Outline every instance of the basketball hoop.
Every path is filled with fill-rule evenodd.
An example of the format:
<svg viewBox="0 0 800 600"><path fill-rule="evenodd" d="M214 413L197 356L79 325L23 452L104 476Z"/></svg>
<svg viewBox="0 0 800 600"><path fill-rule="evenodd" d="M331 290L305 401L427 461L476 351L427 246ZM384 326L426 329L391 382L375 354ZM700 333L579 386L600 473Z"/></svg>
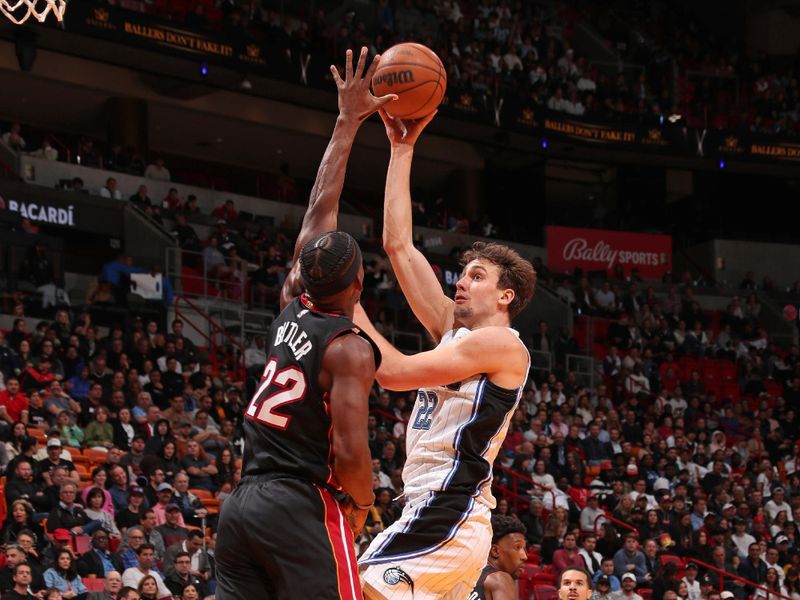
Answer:
<svg viewBox="0 0 800 600"><path fill-rule="evenodd" d="M40 22L44 22L51 11L59 22L63 21L67 0L0 0L0 11L12 22L17 25L24 24L31 16Z"/></svg>

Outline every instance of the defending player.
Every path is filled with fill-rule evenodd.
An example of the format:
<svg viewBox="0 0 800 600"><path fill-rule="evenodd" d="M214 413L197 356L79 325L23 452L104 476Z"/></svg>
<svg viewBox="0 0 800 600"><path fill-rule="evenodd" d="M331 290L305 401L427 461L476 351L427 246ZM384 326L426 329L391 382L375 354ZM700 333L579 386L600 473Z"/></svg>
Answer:
<svg viewBox="0 0 800 600"><path fill-rule="evenodd" d="M376 537L360 560L365 594L370 599L468 598L486 562L491 542L490 511L496 504L491 492L492 466L528 375L530 355L509 322L533 297L536 275L532 265L507 246L478 243L464 255L464 269L453 301L444 295L429 263L413 245L409 183L414 143L432 116L410 125L382 114L391 144L391 157L387 176L383 241L398 280L415 315L439 344L434 350L407 357L392 347L366 320L363 310L357 307L356 320L378 344L384 359L377 378L383 386L397 391L420 388L407 433L407 458L404 469L406 504L400 519Z"/></svg>
<svg viewBox="0 0 800 600"><path fill-rule="evenodd" d="M294 265L281 294L281 313L270 328L268 358L262 379L246 411L244 425L246 440L242 482L225 502L220 517L216 553L219 600L306 598L362 600L353 548L353 532L359 531L373 502L370 455L367 440L368 397L380 353L351 321L362 290L363 270L360 248L350 235L336 231L338 204L350 150L360 123L393 97L374 98L368 84L379 61L377 56L365 75L366 47L362 50L354 73L351 50L347 54L345 80L331 67L338 87L339 115L334 132L322 161L295 248Z"/></svg>
<svg viewBox="0 0 800 600"><path fill-rule="evenodd" d="M502 515L494 515L491 520L493 534L488 563L484 568L473 591L468 600L517 600L517 581L523 569L527 557L525 537L526 527L517 519Z"/></svg>

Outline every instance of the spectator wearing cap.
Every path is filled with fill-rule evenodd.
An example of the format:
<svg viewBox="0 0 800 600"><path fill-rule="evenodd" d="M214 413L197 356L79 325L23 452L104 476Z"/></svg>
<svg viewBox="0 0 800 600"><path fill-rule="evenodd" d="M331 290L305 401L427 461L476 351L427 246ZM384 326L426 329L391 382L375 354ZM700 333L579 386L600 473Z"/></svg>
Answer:
<svg viewBox="0 0 800 600"><path fill-rule="evenodd" d="M720 599L723 600L732 600L735 598L735 594L732 592L728 590L723 590L720 594Z"/></svg>
<svg viewBox="0 0 800 600"><path fill-rule="evenodd" d="M692 562L687 562L685 569L685 575L681 581L687 585L687 596L686 600L701 600L701 595L700 582L697 578L698 572L698 566Z"/></svg>
<svg viewBox="0 0 800 600"><path fill-rule="evenodd" d="M766 580L767 565L760 557L761 550L758 543L752 543L748 548L748 556L740 562L738 569L738 574L742 577L757 584L763 585ZM745 592L748 596L754 592L755 588L749 585L745 587Z"/></svg>
<svg viewBox="0 0 800 600"><path fill-rule="evenodd" d="M590 598L590 600L614 600L614 593L611 589L611 582L608 575L602 574L594 582L594 589Z"/></svg>
<svg viewBox="0 0 800 600"><path fill-rule="evenodd" d="M57 437L50 437L46 443L46 448L47 456L37 463L37 473L39 478L47 485L52 485L51 470L57 467L63 467L67 472L67 481L76 485L80 483L80 477L73 462L62 457L62 441Z"/></svg>
<svg viewBox="0 0 800 600"><path fill-rule="evenodd" d="M614 592L614 600L642 600L642 597L636 593L637 579L637 575L632 572L627 572L622 575L621 580L622 589L618 592Z"/></svg>
<svg viewBox="0 0 800 600"><path fill-rule="evenodd" d="M599 507L599 500L596 492L591 492L586 505L581 511L579 521L581 532L594 532L597 524L601 524L607 521L605 517L605 511Z"/></svg>
<svg viewBox="0 0 800 600"><path fill-rule="evenodd" d="M112 555L108 548L109 542L109 533L101 528L92 534L91 548L80 557L77 562L77 569L81 577L90 577L105 578L109 573L122 570L122 563L117 556Z"/></svg>
<svg viewBox="0 0 800 600"><path fill-rule="evenodd" d="M157 526L166 523L166 512L167 506L175 504L173 501L173 487L169 484L162 481L156 489L157 502L153 505L152 509L155 514ZM181 514L179 521L180 526L185 526L182 515Z"/></svg>
<svg viewBox="0 0 800 600"><path fill-rule="evenodd" d="M128 496L128 503L126 507L123 511L115 513L115 520L119 529L124 533L127 528L138 525L141 517L144 511L145 499L143 489L137 486L130 488Z"/></svg>
<svg viewBox="0 0 800 600"><path fill-rule="evenodd" d="M610 590L613 592L617 592L621 590L621 583L618 577L615 575L614 562L611 557L604 557L601 561L600 570L594 572L593 577L593 582L597 582L604 576L610 581Z"/></svg>
<svg viewBox="0 0 800 600"><path fill-rule="evenodd" d="M188 530L179 524L182 519L179 506L175 504L169 504L166 508L166 523L157 527L157 531L162 535L166 548L188 537Z"/></svg>
<svg viewBox="0 0 800 600"><path fill-rule="evenodd" d="M772 498L764 505L764 509L768 516L770 523L772 523L781 511L785 512L787 520L793 521L794 519L792 508L790 504L785 501L785 489L779 486L772 489Z"/></svg>
<svg viewBox="0 0 800 600"><path fill-rule="evenodd" d="M717 582L716 577L709 573L705 573L700 579L701 598L704 600L708 600L711 596L712 593L714 593L717 586Z"/></svg>
<svg viewBox="0 0 800 600"><path fill-rule="evenodd" d="M56 377L52 370L53 363L49 356L44 355L39 358L38 364L34 367L29 367L20 373L20 384L24 389L33 388L43 391L49 388L53 381L55 381Z"/></svg>
<svg viewBox="0 0 800 600"><path fill-rule="evenodd" d="M748 549L750 545L756 543L756 539L746 531L747 522L742 518L737 516L733 520L734 531L731 536L731 540L736 548L740 561L746 558L748 554Z"/></svg>
<svg viewBox="0 0 800 600"><path fill-rule="evenodd" d="M126 455L121 458L120 462L120 466L127 469L137 477L142 476L142 462L145 457L144 449L146 443L145 438L142 434L138 434L133 437L130 445L130 449Z"/></svg>
<svg viewBox="0 0 800 600"><path fill-rule="evenodd" d="M636 534L629 533L624 536L623 547L618 550L614 556L614 564L615 572L620 578L623 584L622 576L631 573L643 583L648 581L652 578L647 571L645 557L639 548L639 543Z"/></svg>

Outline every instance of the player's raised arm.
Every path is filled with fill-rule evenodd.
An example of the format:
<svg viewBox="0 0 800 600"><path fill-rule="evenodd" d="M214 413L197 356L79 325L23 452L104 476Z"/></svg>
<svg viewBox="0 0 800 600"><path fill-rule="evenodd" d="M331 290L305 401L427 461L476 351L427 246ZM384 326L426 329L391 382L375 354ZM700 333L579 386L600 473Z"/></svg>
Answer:
<svg viewBox="0 0 800 600"><path fill-rule="evenodd" d="M347 164L358 129L363 121L385 104L395 99L396 95L388 95L378 98L370 93L370 82L381 56L376 55L366 72L367 48L363 46L354 72L352 50L347 50L344 80L334 65L330 67L337 86L339 112L333 134L322 159L309 199L308 207L295 246L291 270L282 288L280 306L281 310L295 297L301 293L301 287L297 259L303 246L316 235L337 229L339 202L344 182Z"/></svg>
<svg viewBox="0 0 800 600"><path fill-rule="evenodd" d="M453 301L444 294L429 262L413 245L413 236L410 185L410 176L414 145L423 129L435 117L435 112L417 122L406 122L390 117L385 111L380 110L391 145L391 153L386 182L385 194L383 244L401 288L414 314L437 342L453 324Z"/></svg>
<svg viewBox="0 0 800 600"><path fill-rule="evenodd" d="M357 305L353 321L375 342L381 353L381 364L375 378L385 388L397 391L448 385L485 373L498 386L510 389L521 386L527 376L528 354L523 345L510 329L505 327L491 326L474 330L454 343L409 356L398 351L371 324L361 306Z"/></svg>

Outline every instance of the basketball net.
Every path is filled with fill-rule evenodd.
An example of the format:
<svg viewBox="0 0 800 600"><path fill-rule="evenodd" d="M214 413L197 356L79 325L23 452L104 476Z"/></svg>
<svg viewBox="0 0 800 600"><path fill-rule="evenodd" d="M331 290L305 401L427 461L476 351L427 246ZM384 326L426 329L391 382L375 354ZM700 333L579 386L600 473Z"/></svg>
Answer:
<svg viewBox="0 0 800 600"><path fill-rule="evenodd" d="M51 11L59 22L63 21L67 0L0 0L0 11L12 22L17 25L23 24L31 17L35 18L38 22L43 22Z"/></svg>

